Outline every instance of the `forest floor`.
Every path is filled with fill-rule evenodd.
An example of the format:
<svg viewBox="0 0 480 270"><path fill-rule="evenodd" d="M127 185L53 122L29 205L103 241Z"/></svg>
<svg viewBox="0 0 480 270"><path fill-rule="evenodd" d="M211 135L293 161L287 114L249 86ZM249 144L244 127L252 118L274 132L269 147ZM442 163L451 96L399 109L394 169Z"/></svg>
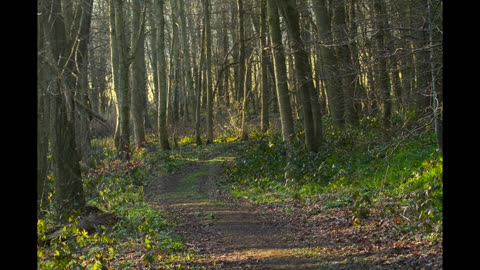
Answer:
<svg viewBox="0 0 480 270"><path fill-rule="evenodd" d="M293 201L289 203L273 203L255 204L244 198L232 198L219 186L224 163L234 158L225 156L217 155L200 160L190 161L178 172L172 175L155 177L145 188L147 200L167 212L166 218L175 225L175 232L185 239L184 245L193 258L186 263L182 262L182 269L442 269L442 247L440 242L417 241L394 233L395 220L382 220L372 216L362 221L362 226L353 226L351 216L345 206L323 210L320 205L308 205Z"/></svg>

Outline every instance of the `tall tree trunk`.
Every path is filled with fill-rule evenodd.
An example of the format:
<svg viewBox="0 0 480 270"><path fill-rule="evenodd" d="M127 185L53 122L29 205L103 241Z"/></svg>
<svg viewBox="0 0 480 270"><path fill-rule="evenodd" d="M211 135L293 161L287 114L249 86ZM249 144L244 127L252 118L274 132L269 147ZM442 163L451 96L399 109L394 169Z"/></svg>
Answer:
<svg viewBox="0 0 480 270"><path fill-rule="evenodd" d="M441 154L443 154L443 98L441 86L438 82L437 75L437 66L435 56L435 45L433 41L434 39L434 23L435 25L434 15L432 9L432 0L428 0L427 14L428 22L428 30L429 48L430 46L429 55L430 68L431 80L431 85L433 97L433 114L435 130L437 141L438 147ZM438 42L442 45L443 38L443 34L441 34ZM442 5L442 2L438 1L438 5ZM444 11L440 8L440 14Z"/></svg>
<svg viewBox="0 0 480 270"><path fill-rule="evenodd" d="M119 91L120 87L120 70L119 59L120 57L119 46L117 38L117 31L121 31L116 27L115 16L115 11L114 0L108 0L109 14L110 41L111 64L113 81L113 86L116 99L115 105L116 113L116 120L114 136L114 144L117 150L120 146L120 109L120 95Z"/></svg>
<svg viewBox="0 0 480 270"><path fill-rule="evenodd" d="M171 106L168 106L168 111L169 117L168 117L171 122L172 130L175 130L174 126L175 127L179 121L179 116L180 104L179 100L180 82L181 82L180 77L181 64L180 57L180 37L176 13L177 13L177 1L175 0L170 1L171 5L172 31L171 45L170 62L170 92L171 98L168 100L171 101Z"/></svg>
<svg viewBox="0 0 480 270"><path fill-rule="evenodd" d="M180 14L182 33L183 60L184 62L184 77L186 81L185 111L187 121L189 117L190 105L195 103L191 100L194 96L194 89L192 73L191 57L190 52L190 47L188 42L187 33L187 25L185 13L184 1L179 1L180 5ZM191 110L193 113L193 108Z"/></svg>
<svg viewBox="0 0 480 270"><path fill-rule="evenodd" d="M128 159L129 157L130 146L129 137L130 100L129 85L129 70L128 47L125 32L125 23L123 19L124 15L123 8L123 1L117 0L110 0L110 32L112 72L114 79L114 85L117 101L116 105L117 113L117 119L114 139L116 148L122 159Z"/></svg>
<svg viewBox="0 0 480 270"><path fill-rule="evenodd" d="M77 79L76 87L77 91L74 95L75 100L88 107L90 106L88 99L89 86L88 77L88 61L89 57L88 52L88 45L89 41L92 12L93 0L82 0L76 11L78 23L75 23L79 26L78 35L78 48L76 52L75 62L75 72ZM77 128L76 132L77 134L76 139L77 149L82 160L88 160L90 156L90 137L89 126L90 122L89 115L85 109L78 110Z"/></svg>
<svg viewBox="0 0 480 270"><path fill-rule="evenodd" d="M227 27L224 27L222 33L222 37L223 53L225 60L225 64L229 66L227 68L226 66L225 74L223 78L223 87L224 89L222 99L226 108L230 108L230 65L228 59L228 55L230 51L229 48L229 40ZM227 26L228 20L227 15L224 11L223 13L223 17L222 18L225 25L226 23Z"/></svg>
<svg viewBox="0 0 480 270"><path fill-rule="evenodd" d="M44 1L37 2L38 11L41 15L37 16L37 49L39 53L37 60L37 217L40 216L40 211L45 208L45 204L47 201L46 183L47 185L47 165L49 126L49 104L47 88L48 86L48 74L47 70L48 66L46 60L47 55L46 51L47 47L45 46L46 42L44 32L44 27L47 16L46 8Z"/></svg>
<svg viewBox="0 0 480 270"><path fill-rule="evenodd" d="M248 89L249 89L247 81L250 76L250 68L252 59L254 54L252 52L246 64L246 66L244 82L243 87L244 85L244 91L242 103L242 111L241 116L242 114L241 123L241 134L240 136L241 140L247 140L248 138L248 132L246 123L247 107L249 93Z"/></svg>
<svg viewBox="0 0 480 270"><path fill-rule="evenodd" d="M238 76L236 84L237 86L237 101L243 101L244 84L245 72L246 61L245 54L245 40L244 21L243 0L237 0L237 7L238 29L238 36L239 50L238 59L239 63L238 70Z"/></svg>
<svg viewBox="0 0 480 270"><path fill-rule="evenodd" d="M231 22L230 33L232 38L233 50L233 62L238 64L234 67L233 80L232 95L232 99L234 102L238 102L239 92L238 94L239 89L238 87L239 81L239 77L240 63L238 62L240 58L240 54L238 26L238 5L237 1L231 1Z"/></svg>
<svg viewBox="0 0 480 270"><path fill-rule="evenodd" d="M144 42L145 38L144 27L145 14L142 10L144 4L142 0L133 0L133 7L132 30L133 33L137 33L137 35L131 35L131 48L135 47L135 43L139 42L140 45L136 46L136 51L132 52L134 55L132 65L132 79L131 102L131 111L133 123L134 142L137 147L142 147L145 142L145 121L146 108L145 104L146 94L146 68L145 57Z"/></svg>
<svg viewBox="0 0 480 270"><path fill-rule="evenodd" d="M106 96L107 88L107 77L109 74L107 67L107 62L110 55L110 48L105 46L97 47L100 43L105 44L101 41L93 38L93 35L91 39L94 43L90 42L89 59L89 70L92 87L89 96L91 108L94 112L102 115L106 115L107 100ZM94 1L93 4L97 6L93 10L99 10L98 14L102 17L101 21L95 23L94 27L109 31L109 1ZM110 39L109 36L103 38L105 38Z"/></svg>
<svg viewBox="0 0 480 270"><path fill-rule="evenodd" d="M266 132L269 128L270 124L269 119L269 90L269 86L267 66L268 61L266 48L267 46L266 38L267 34L266 23L266 0L261 0L260 32L261 69L261 75L262 79L261 84L261 126L260 128L262 132Z"/></svg>
<svg viewBox="0 0 480 270"><path fill-rule="evenodd" d="M65 72L64 68L70 52L75 49L67 47L68 42L65 30L65 24L61 15L62 6L60 0L52 0L49 4L52 9L48 9L46 16L48 19L46 29L52 29L52 31L45 32L45 36L48 41L50 49L50 62L54 70L56 70L56 79L52 86L53 110L54 114L52 126L53 127L52 140L52 151L54 168L55 186L55 203L58 216L63 219L67 219L72 214L83 211L85 204L85 197L81 178L80 165L80 157L76 149L74 123L74 117L67 117L72 114L67 111L67 107L66 92L68 91L65 76L72 76L70 72Z"/></svg>
<svg viewBox="0 0 480 270"><path fill-rule="evenodd" d="M354 78L353 85L354 91L353 90L354 101L353 99L355 114L359 122L362 114L362 108L361 99L365 96L365 92L364 87L360 82L361 67L359 62L358 49L358 42L354 39L359 35L358 31L358 27L356 22L357 16L356 17L357 0L349 0L349 29L350 47L351 59L352 71Z"/></svg>
<svg viewBox="0 0 480 270"><path fill-rule="evenodd" d="M282 15L285 19L288 35L291 42L294 56L295 66L295 74L302 103L305 137L305 144L308 151L317 152L321 143L321 116L319 115L318 96L315 95L315 90L313 84L311 67L308 60L308 55L300 35L299 14L295 2L290 0L283 0L278 2Z"/></svg>
<svg viewBox="0 0 480 270"><path fill-rule="evenodd" d="M330 112L336 126L343 126L345 122L344 115L345 110L344 105L344 97L341 85L341 80L338 79L339 70L337 65L335 51L333 47L333 38L331 26L331 17L327 7L327 0L313 0L313 10L314 12L317 30L320 38L320 55L323 61L325 72L325 80L328 104Z"/></svg>
<svg viewBox="0 0 480 270"><path fill-rule="evenodd" d="M358 117L355 110L353 98L354 94L355 73L351 62L351 53L348 44L349 42L347 32L345 9L346 7L345 0L340 0L335 3L333 21L337 30L334 33L334 38L336 45L337 64L339 68L340 84L342 89L344 102L344 119L348 125L358 125Z"/></svg>
<svg viewBox="0 0 480 270"><path fill-rule="evenodd" d="M164 10L163 6L164 4L163 0L155 0L156 7L157 27L157 44L158 56L159 88L160 88L158 105L159 103L158 114L158 123L160 142L161 148L164 150L169 150L170 146L168 140L167 123L166 119L167 113L167 79L166 72L167 68L165 54L165 29Z"/></svg>
<svg viewBox="0 0 480 270"><path fill-rule="evenodd" d="M211 60L211 49L212 39L211 34L210 19L209 0L203 0L204 8L205 39L206 39L205 45L206 47L206 77L207 87L206 91L207 101L207 115L206 120L207 128L206 126L207 132L207 138L206 143L208 144L213 143L213 101L212 84L211 67L212 69Z"/></svg>
<svg viewBox="0 0 480 270"><path fill-rule="evenodd" d="M376 44L377 54L377 59L375 65L375 88L379 92L381 99L381 118L384 125L386 127L390 126L390 121L392 109L392 105L390 93L391 88L389 75L387 69L387 59L386 61L387 54L385 43L385 35L384 31L389 31L385 29L387 29L386 20L385 5L384 0L374 0L374 9L376 16L376 32L374 36Z"/></svg>
<svg viewBox="0 0 480 270"><path fill-rule="evenodd" d="M120 111L118 112L119 116L120 128L119 139L117 149L122 159L129 159L130 153L130 102L129 79L129 54L127 40L125 32L126 32L126 24L124 20L124 1L120 0L114 0L116 32L116 37L118 46L119 58L118 65L119 63L119 88L115 90L118 91L118 99Z"/></svg>
<svg viewBox="0 0 480 270"><path fill-rule="evenodd" d="M90 67L90 76L92 80L92 86L89 97L91 108L94 112L99 113L104 113L106 112L101 108L105 106L103 105L102 98L106 90L106 62L107 60L103 52L100 52L98 55L94 54L96 50L91 50L89 55Z"/></svg>
<svg viewBox="0 0 480 270"><path fill-rule="evenodd" d="M202 91L201 91L203 83L202 78L202 72L204 67L205 49L205 25L203 25L202 30L201 41L200 54L200 58L198 68L196 84L196 90L195 115L195 130L196 142L197 146L202 144L201 136L200 131L201 113L201 95Z"/></svg>
<svg viewBox="0 0 480 270"><path fill-rule="evenodd" d="M275 83L280 114L282 130L282 137L284 141L289 141L293 139L294 135L294 130L292 112L290 101L290 97L288 91L285 58L280 27L280 23L277 5L275 0L267 0L267 13L269 26L269 30L272 46L272 52L274 61Z"/></svg>
<svg viewBox="0 0 480 270"><path fill-rule="evenodd" d="M153 122L158 124L159 92L159 87L158 54L157 43L158 45L157 36L157 19L155 19L155 7L152 2L148 1L149 7L151 7L151 11L149 13L150 29L151 59L151 67L153 75L153 106L156 112L155 117Z"/></svg>

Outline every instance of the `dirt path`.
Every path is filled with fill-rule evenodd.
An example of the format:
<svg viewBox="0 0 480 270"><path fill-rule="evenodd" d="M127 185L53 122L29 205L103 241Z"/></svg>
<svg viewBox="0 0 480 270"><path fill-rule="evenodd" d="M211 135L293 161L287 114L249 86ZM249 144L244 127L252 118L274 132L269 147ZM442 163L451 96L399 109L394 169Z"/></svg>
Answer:
<svg viewBox="0 0 480 270"><path fill-rule="evenodd" d="M192 162L184 166L180 173L171 176L161 177L145 188L148 200L157 204L167 211L169 218L177 225L176 232L186 239L186 247L195 255L193 261L181 269L394 269L440 269L428 262L434 254L420 259L412 257L415 252L415 245L409 250L400 248L384 251L364 233L364 239L359 239L362 228L353 228L347 216L337 212L313 214L295 210L291 216L280 213L276 207L260 207L245 201L236 200L221 194L217 191L215 183L223 169L222 164L226 157L218 157L212 159Z"/></svg>
<svg viewBox="0 0 480 270"><path fill-rule="evenodd" d="M192 252L197 255L194 263L195 269L315 269L319 269L319 265L312 256L306 256L305 251L307 246L294 245L292 228L281 223L275 219L274 214L249 203L245 201L241 202L219 195L215 187L214 180L222 170L223 157L209 160L194 162L187 165L179 174L163 178L149 186L148 191L150 200L154 201L167 211L169 216L178 224L177 232L186 238L186 244Z"/></svg>

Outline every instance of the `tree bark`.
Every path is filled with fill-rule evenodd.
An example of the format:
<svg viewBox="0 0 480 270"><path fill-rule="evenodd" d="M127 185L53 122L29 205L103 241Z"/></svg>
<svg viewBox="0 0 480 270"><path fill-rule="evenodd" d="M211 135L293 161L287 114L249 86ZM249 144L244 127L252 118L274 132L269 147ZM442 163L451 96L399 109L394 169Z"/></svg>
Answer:
<svg viewBox="0 0 480 270"><path fill-rule="evenodd" d="M37 217L41 215L40 211L45 208L45 204L47 201L46 183L47 185L47 165L49 126L49 104L47 88L48 86L48 66L45 59L47 55L46 51L47 47L44 32L44 26L47 15L44 1L37 2L38 11L41 15L37 16L37 49L39 53L37 60Z"/></svg>
<svg viewBox="0 0 480 270"><path fill-rule="evenodd" d="M245 44L244 17L243 4L243 0L237 0L237 7L238 29L238 37L239 49L238 60L239 64L238 69L238 77L236 82L237 86L237 101L243 101L244 84L245 72L246 61L245 54Z"/></svg>
<svg viewBox="0 0 480 270"><path fill-rule="evenodd" d="M241 116L242 114L241 123L241 134L240 136L241 140L247 140L248 138L248 131L246 123L247 108L248 98L249 94L247 81L250 75L250 71L251 61L253 57L253 51L246 64L246 67L244 81L244 91L242 103L242 111Z"/></svg>
<svg viewBox="0 0 480 270"><path fill-rule="evenodd" d="M290 97L288 91L287 78L285 58L280 27L280 23L277 5L275 0L267 0L267 13L270 37L272 46L272 51L274 63L275 79L275 83L280 114L282 130L282 137L284 141L289 141L293 139L294 135L294 130L292 112L290 101Z"/></svg>
<svg viewBox="0 0 480 270"><path fill-rule="evenodd" d="M180 50L180 35L178 25L178 16L175 15L177 11L177 1L174 0L170 1L171 5L172 31L171 45L170 60L170 89L169 93L171 96L169 99L171 102L168 107L168 118L171 123L172 130L175 130L175 126L179 121L179 115L180 105L179 96L181 78L180 69L181 71Z"/></svg>
<svg viewBox="0 0 480 270"><path fill-rule="evenodd" d="M161 148L164 150L170 150L170 146L168 140L167 123L166 119L167 113L167 79L166 72L167 68L165 54L165 27L164 10L163 6L164 4L163 0L155 0L156 7L157 27L157 44L158 56L159 88L160 88L158 105L159 103L158 114L158 123L160 142Z"/></svg>
<svg viewBox="0 0 480 270"><path fill-rule="evenodd" d="M152 2L149 2L151 9L149 13L150 29L151 59L151 67L153 75L153 105L155 112L156 110L153 123L158 124L159 92L159 83L158 58L158 54L157 43L158 45L157 36L157 19L155 19L155 7Z"/></svg>
<svg viewBox="0 0 480 270"><path fill-rule="evenodd" d="M144 47L145 33L144 26L145 14L142 10L142 5L146 5L140 0L133 0L133 7L132 30L133 33L138 33L138 41L137 39L137 35L131 35L131 47L134 48L137 41L140 45L136 46L136 51L132 52L134 57L132 63L132 77L131 100L131 111L133 123L134 142L137 147L142 147L145 142L145 120L146 108L145 104L146 94L146 73L145 52Z"/></svg>
<svg viewBox="0 0 480 270"><path fill-rule="evenodd" d="M375 38L377 53L377 59L375 65L375 88L379 92L381 99L381 118L385 127L389 127L391 122L392 106L390 91L391 87L390 84L390 80L387 69L387 53L385 43L385 36L384 31L387 31L385 8L385 4L383 0L374 0L374 9L376 17L376 33L374 37Z"/></svg>
<svg viewBox="0 0 480 270"><path fill-rule="evenodd" d="M185 102L185 113L187 120L189 117L189 111L194 111L193 106L191 106L195 103L191 100L194 96L194 89L192 73L191 57L190 52L190 47L188 42L187 33L187 25L185 13L184 1L179 1L180 14L182 33L182 39L183 55L184 67L183 71L184 73L184 77L186 81ZM193 107L190 109L188 108Z"/></svg>
<svg viewBox="0 0 480 270"><path fill-rule="evenodd" d="M355 73L352 67L350 50L348 46L349 41L347 34L348 30L346 24L345 0L339 0L335 4L333 20L336 30L334 33L334 38L336 45L337 64L339 68L340 84L343 91L344 111L344 119L347 124L354 125L358 125L358 117L355 110L353 97L354 93Z"/></svg>
<svg viewBox="0 0 480 270"><path fill-rule="evenodd" d="M266 38L267 34L266 23L266 0L261 0L260 32L261 69L261 78L262 76L261 85L261 126L260 128L261 132L265 132L269 129L270 125L269 118L269 93L270 91L269 86L267 66L268 59L266 47L267 47L267 43Z"/></svg>
<svg viewBox="0 0 480 270"><path fill-rule="evenodd" d="M196 88L197 94L196 92L195 113L195 130L196 142L197 146L202 144L201 136L200 131L201 113L201 98L203 81L202 80L202 72L204 67L205 45L205 25L203 25L201 38L200 57L198 68L196 84Z"/></svg>
<svg viewBox="0 0 480 270"><path fill-rule="evenodd" d="M285 19L288 35L291 42L294 56L295 65L294 69L302 104L303 118L305 134L305 144L308 151L317 152L321 144L321 119L319 114L318 97L315 95L312 77L311 67L308 60L308 55L300 35L299 14L295 2L288 0L283 0L278 2L282 15Z"/></svg>
<svg viewBox="0 0 480 270"><path fill-rule="evenodd" d="M207 128L206 126L207 132L207 137L206 144L213 143L213 103L212 80L211 71L212 67L211 62L211 49L212 39L211 34L210 19L209 0L203 0L204 8L204 15L205 15L204 19L205 29L206 63L206 79L207 87L206 91L207 101L207 115L206 120Z"/></svg>
<svg viewBox="0 0 480 270"><path fill-rule="evenodd" d="M345 121L344 116L345 109L344 96L341 86L341 80L338 78L339 70L337 65L335 51L333 46L333 36L331 26L331 17L326 4L328 0L313 0L313 10L314 12L317 30L320 38L320 55L324 65L325 71L325 82L329 109L335 124L340 127L344 126Z"/></svg>
<svg viewBox="0 0 480 270"><path fill-rule="evenodd" d="M88 77L88 64L89 58L88 51L88 47L90 32L92 12L93 0L82 0L78 6L76 11L78 20L76 24L79 28L78 33L78 47L75 59L75 72L77 79L76 88L77 90L74 95L74 98L85 104L91 105L88 101L89 84ZM90 155L90 132L89 130L90 120L87 114L82 110L77 110L78 120L77 118L76 142L80 157L85 161L89 159Z"/></svg>
<svg viewBox="0 0 480 270"><path fill-rule="evenodd" d="M68 42L65 30L65 24L61 12L62 8L60 0L52 0L49 4L52 9L48 9L46 16L48 19L46 29L53 29L44 33L48 42L50 51L49 52L50 64L56 72L56 78L52 85L51 91L53 102L52 101L54 116L52 126L52 152L54 168L55 186L55 203L57 214L60 218L65 220L71 215L83 211L85 204L85 197L81 178L80 167L80 157L76 149L74 123L74 117L69 117L66 92L69 90L65 81L65 76L72 76L70 72L65 72L66 61L69 61L69 53L74 49L67 46Z"/></svg>

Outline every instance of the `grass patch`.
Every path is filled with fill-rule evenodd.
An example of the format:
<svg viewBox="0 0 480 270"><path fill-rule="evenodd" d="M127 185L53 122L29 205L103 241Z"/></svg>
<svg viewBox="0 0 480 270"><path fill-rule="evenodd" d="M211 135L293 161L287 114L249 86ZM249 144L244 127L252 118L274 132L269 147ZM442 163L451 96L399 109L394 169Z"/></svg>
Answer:
<svg viewBox="0 0 480 270"><path fill-rule="evenodd" d="M37 229L39 243L37 247L38 269L97 269L166 268L190 263L193 259L193 255L187 252L183 245L184 240L174 234L172 229L174 224L168 222L163 210L146 202L144 191L144 185L151 171L157 171L163 174L168 174L179 170L182 165L188 162L172 153L157 151L157 147L152 147L150 151L145 148L135 150L130 161L122 161L117 159L107 151L103 154L103 159L99 159L93 167L83 166L82 176L88 205L95 206L103 211L115 214L119 220L112 226L105 226L97 227L93 233L78 229L79 219L72 216L66 224L59 224L51 211L38 220ZM42 244L49 232L56 228L63 228L59 236L50 241L48 245ZM196 175L186 179L185 186L192 185L200 175ZM100 152L100 148L94 150Z"/></svg>
<svg viewBox="0 0 480 270"><path fill-rule="evenodd" d="M359 222L373 212L378 213L387 212L388 217L401 217L409 222L402 222L403 229L409 227L411 232L421 232L425 234L438 233L442 231L443 160L436 149L434 134L426 133L407 139L395 138L386 141L384 135L368 129L349 129L341 130L330 128L325 131L325 144L319 153L310 153L305 151L302 142L284 143L280 137L274 135L254 136L242 146L237 158L227 166L224 185L228 187L234 196L247 198L257 203L300 202L304 204L319 204L324 209L348 206L352 213L352 220Z"/></svg>

